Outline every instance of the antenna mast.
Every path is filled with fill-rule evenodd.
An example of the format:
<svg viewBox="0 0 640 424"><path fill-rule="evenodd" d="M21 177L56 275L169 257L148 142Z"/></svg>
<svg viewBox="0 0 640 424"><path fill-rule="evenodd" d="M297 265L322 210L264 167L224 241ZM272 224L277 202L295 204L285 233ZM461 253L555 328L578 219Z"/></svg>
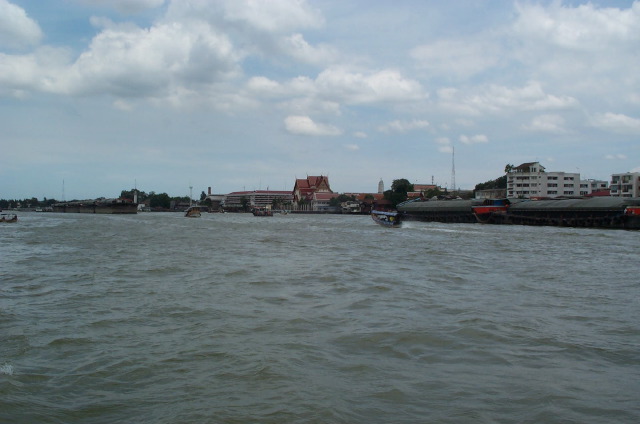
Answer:
<svg viewBox="0 0 640 424"><path fill-rule="evenodd" d="M455 192L456 190L455 171L455 146L452 146L452 174L451 179L452 179L451 183L452 187L452 192Z"/></svg>

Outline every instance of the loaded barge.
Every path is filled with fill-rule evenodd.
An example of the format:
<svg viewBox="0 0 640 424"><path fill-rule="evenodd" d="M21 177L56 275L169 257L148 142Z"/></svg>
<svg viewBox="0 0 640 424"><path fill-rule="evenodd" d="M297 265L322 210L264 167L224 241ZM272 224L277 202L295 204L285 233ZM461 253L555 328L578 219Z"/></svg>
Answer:
<svg viewBox="0 0 640 424"><path fill-rule="evenodd" d="M412 220L438 222L469 223L475 222L496 224L607 228L630 229L640 229L640 198L600 197L584 198L532 200L518 199L480 200L436 200L407 202L398 206L398 211L402 213L404 220Z"/></svg>
<svg viewBox="0 0 640 424"><path fill-rule="evenodd" d="M102 214L137 214L137 204L127 199L98 199L94 200L90 200L69 202L54 204L52 207L53 212L66 213L79 213Z"/></svg>

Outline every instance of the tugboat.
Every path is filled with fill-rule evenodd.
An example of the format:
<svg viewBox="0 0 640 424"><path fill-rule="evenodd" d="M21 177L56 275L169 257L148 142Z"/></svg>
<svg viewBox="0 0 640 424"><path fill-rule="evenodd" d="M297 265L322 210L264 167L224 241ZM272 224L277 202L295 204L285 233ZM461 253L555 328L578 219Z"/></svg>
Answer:
<svg viewBox="0 0 640 424"><path fill-rule="evenodd" d="M507 199L487 199L480 205L472 206L473 215L474 215L479 223L494 223L495 218L504 216L508 211L511 202Z"/></svg>
<svg viewBox="0 0 640 424"><path fill-rule="evenodd" d="M391 212L372 210L371 215L373 221L382 226L392 228L399 228L401 225L401 215L397 212Z"/></svg>

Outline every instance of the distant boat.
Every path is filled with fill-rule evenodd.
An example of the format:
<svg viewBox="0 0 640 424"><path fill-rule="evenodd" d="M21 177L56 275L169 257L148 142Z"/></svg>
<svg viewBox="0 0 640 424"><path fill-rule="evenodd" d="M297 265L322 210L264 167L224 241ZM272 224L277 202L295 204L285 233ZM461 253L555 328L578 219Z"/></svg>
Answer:
<svg viewBox="0 0 640 424"><path fill-rule="evenodd" d="M185 213L185 217L189 217L193 218L197 217L201 217L201 210L199 206L192 206L188 208Z"/></svg>
<svg viewBox="0 0 640 424"><path fill-rule="evenodd" d="M273 216L273 211L268 207L255 207L257 208L253 208L252 212L254 216Z"/></svg>
<svg viewBox="0 0 640 424"><path fill-rule="evenodd" d="M401 215L397 212L391 212L372 210L371 215L372 219L378 224L382 226L393 228L397 228L401 226Z"/></svg>
<svg viewBox="0 0 640 424"><path fill-rule="evenodd" d="M2 213L4 214L0 214L0 222L5 223L13 223L17 222L18 218L16 214L10 214Z"/></svg>

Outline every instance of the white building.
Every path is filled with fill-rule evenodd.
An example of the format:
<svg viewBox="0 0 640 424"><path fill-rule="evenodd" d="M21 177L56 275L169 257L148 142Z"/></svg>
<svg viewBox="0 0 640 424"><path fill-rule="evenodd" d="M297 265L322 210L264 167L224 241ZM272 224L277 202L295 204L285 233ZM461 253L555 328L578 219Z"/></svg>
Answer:
<svg viewBox="0 0 640 424"><path fill-rule="evenodd" d="M289 204L292 202L293 196L292 192L288 191L255 190L253 191L249 191L233 192L226 195L224 201L224 207L229 208L240 208L243 206L243 202L247 202L247 207L262 207L272 205L275 199L278 203Z"/></svg>
<svg viewBox="0 0 640 424"><path fill-rule="evenodd" d="M604 191L609 189L609 181L590 179L585 180L580 180L580 195L585 196L589 195L595 192L599 192Z"/></svg>
<svg viewBox="0 0 640 424"><path fill-rule="evenodd" d="M640 172L628 172L630 173L612 174L610 189L611 189L610 195L617 197L640 197Z"/></svg>
<svg viewBox="0 0 640 424"><path fill-rule="evenodd" d="M580 173L546 172L544 167L537 162L531 162L519 165L507 173L507 198L546 198L580 196Z"/></svg>

